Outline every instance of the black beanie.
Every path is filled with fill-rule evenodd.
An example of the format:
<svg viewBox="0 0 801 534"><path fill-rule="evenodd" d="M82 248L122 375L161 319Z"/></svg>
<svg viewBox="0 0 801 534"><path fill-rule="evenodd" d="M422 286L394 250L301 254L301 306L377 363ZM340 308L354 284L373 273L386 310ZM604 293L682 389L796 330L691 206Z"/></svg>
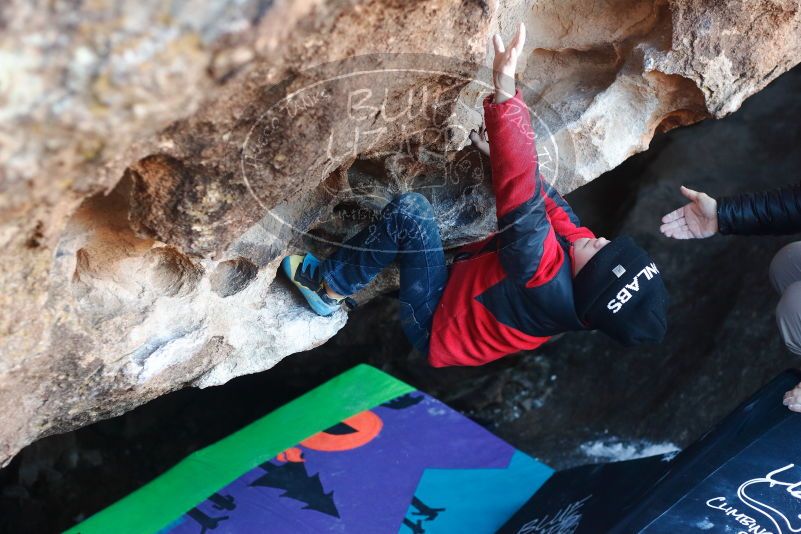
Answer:
<svg viewBox="0 0 801 534"><path fill-rule="evenodd" d="M658 269L645 250L640 247L629 237L619 237L599 250L574 278L574 295L577 313L580 319L591 328L597 328L615 340L626 346L660 342L664 337L667 325L668 294Z"/></svg>

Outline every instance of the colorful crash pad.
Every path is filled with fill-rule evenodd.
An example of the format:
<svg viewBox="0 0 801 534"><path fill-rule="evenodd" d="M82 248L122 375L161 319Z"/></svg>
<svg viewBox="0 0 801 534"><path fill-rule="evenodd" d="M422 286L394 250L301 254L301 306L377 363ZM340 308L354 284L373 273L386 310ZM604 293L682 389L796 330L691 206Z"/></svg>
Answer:
<svg viewBox="0 0 801 534"><path fill-rule="evenodd" d="M114 532L227 533L379 533L495 532L552 474L552 469L521 452L433 398L369 366L358 366L219 442L193 454L155 480L69 531L82 534Z"/></svg>

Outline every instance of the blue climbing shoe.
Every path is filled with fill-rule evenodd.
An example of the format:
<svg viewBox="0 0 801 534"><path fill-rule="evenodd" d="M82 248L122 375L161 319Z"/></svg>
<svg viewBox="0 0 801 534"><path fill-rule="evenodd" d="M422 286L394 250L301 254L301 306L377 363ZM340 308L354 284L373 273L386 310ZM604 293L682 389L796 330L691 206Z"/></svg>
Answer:
<svg viewBox="0 0 801 534"><path fill-rule="evenodd" d="M281 264L283 271L289 279L300 291L314 312L322 316L329 316L338 310L343 299L334 299L328 296L323 285L319 260L309 252L305 255L291 255L284 258Z"/></svg>

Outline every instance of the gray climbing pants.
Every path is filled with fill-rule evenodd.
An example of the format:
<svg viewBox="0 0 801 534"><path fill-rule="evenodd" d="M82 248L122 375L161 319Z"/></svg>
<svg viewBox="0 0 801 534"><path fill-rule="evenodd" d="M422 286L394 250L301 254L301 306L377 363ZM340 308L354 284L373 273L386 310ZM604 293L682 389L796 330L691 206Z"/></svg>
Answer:
<svg viewBox="0 0 801 534"><path fill-rule="evenodd" d="M782 248L774 257L770 266L770 275L771 283L781 296L776 312L777 323L785 344L790 351L801 356L801 240L789 244Z"/></svg>

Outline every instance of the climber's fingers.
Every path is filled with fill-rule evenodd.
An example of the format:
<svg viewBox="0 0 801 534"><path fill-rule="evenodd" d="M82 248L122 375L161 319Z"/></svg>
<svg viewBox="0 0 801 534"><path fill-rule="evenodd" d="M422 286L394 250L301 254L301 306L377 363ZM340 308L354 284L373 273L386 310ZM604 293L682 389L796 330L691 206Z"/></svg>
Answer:
<svg viewBox="0 0 801 534"><path fill-rule="evenodd" d="M507 59L516 60L522 51L525 42L526 32L525 25L521 22L516 33L510 42L508 50L507 50L499 33L494 34L493 38L493 42L496 55L505 55Z"/></svg>
<svg viewBox="0 0 801 534"><path fill-rule="evenodd" d="M525 25L521 22L518 28L518 30L510 44L512 51L513 59L514 57L515 61L522 51L525 41L526 34L526 30Z"/></svg>
<svg viewBox="0 0 801 534"><path fill-rule="evenodd" d="M504 44L500 35L496 33L493 37L494 48L496 56L500 55L505 53L505 48Z"/></svg>

